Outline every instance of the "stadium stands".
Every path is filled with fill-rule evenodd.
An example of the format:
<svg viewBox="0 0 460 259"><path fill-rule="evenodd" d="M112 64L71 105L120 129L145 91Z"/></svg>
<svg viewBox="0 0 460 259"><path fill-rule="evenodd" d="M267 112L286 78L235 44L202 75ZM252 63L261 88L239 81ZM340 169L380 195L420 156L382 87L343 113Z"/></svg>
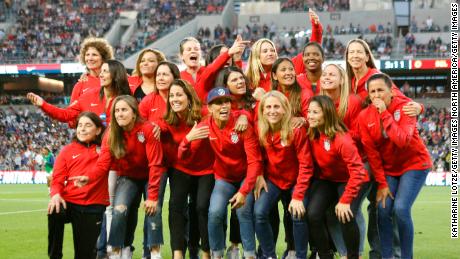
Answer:
<svg viewBox="0 0 460 259"><path fill-rule="evenodd" d="M39 170L35 162L35 155L40 152L41 147L48 146L55 155L60 149L60 148L69 142L71 138L72 131L68 128L67 124L60 123L52 120L38 109L32 106L0 106L0 170Z"/></svg>
<svg viewBox="0 0 460 259"><path fill-rule="evenodd" d="M148 7L143 7L139 12L137 20L138 26L138 31L134 33L130 42L125 46L115 46L115 52L117 58L124 58L135 53L153 42L164 35L170 32L179 26L191 20L196 16L200 14L213 14L222 12L223 8L225 5L226 1L222 0L199 0L197 1L175 1L171 2L167 1L148 1Z"/></svg>

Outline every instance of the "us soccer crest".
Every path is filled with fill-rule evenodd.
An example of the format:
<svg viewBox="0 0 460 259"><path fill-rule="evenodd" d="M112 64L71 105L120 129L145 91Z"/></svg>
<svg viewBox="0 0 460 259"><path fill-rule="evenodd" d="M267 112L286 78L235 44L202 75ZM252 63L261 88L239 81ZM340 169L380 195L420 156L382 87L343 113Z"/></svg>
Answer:
<svg viewBox="0 0 460 259"><path fill-rule="evenodd" d="M394 113L394 117L395 121L399 121L400 119L400 110L396 110Z"/></svg>
<svg viewBox="0 0 460 259"><path fill-rule="evenodd" d="M330 149L330 144L329 140L325 140L324 143L324 149L327 151L331 150Z"/></svg>
<svg viewBox="0 0 460 259"><path fill-rule="evenodd" d="M101 153L101 148L102 147L98 146L96 148L96 153L99 154Z"/></svg>
<svg viewBox="0 0 460 259"><path fill-rule="evenodd" d="M238 143L239 139L238 135L236 134L238 133L232 132L231 135L231 142L235 144Z"/></svg>
<svg viewBox="0 0 460 259"><path fill-rule="evenodd" d="M144 132L138 132L137 135L138 141L142 143L144 143L145 139L145 137L143 133Z"/></svg>

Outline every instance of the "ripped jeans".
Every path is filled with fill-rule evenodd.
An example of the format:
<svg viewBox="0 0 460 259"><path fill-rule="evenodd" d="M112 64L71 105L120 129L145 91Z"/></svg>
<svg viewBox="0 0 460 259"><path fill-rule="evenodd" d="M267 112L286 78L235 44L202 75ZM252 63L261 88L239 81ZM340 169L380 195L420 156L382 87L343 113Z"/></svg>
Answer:
<svg viewBox="0 0 460 259"><path fill-rule="evenodd" d="M119 176L117 180L113 205L113 213L111 225L111 229L109 236L108 244L115 248L119 248L131 245L132 240L126 240L126 237L134 237L134 233L137 223L137 215L132 212L138 210L143 192L147 191L148 184L147 180L138 180L123 176ZM158 231L158 228L162 228L161 219L161 207L160 203L155 214L151 216L145 215L147 221L147 225L152 227L147 227L147 245L150 249L153 245L158 245L163 243L162 237L158 237L158 235L154 235L154 231ZM131 212L133 215L129 216Z"/></svg>

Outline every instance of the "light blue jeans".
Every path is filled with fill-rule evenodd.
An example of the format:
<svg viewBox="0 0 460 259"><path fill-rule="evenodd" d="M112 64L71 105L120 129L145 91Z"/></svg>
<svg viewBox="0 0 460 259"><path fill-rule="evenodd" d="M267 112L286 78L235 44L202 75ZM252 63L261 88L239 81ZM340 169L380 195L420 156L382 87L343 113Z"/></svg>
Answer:
<svg viewBox="0 0 460 259"><path fill-rule="evenodd" d="M227 218L227 207L232 196L239 190L241 183L230 183L223 180L216 180L211 196L208 217L208 221L209 243L212 255L212 256L223 257L225 248L225 241L224 222ZM252 191L246 196L246 200L244 205L236 210L240 226L240 232L244 253L243 252L244 257L255 257L255 245L256 247L253 216L254 198Z"/></svg>
<svg viewBox="0 0 460 259"><path fill-rule="evenodd" d="M429 170L412 170L406 172L399 177L386 176L388 186L394 197L394 200L389 197L385 200L385 208L382 207L382 203L378 203L378 223L382 252L382 258L394 258L393 245L393 223L392 219L394 213L398 227L401 249L401 259L409 259L413 257L413 247L414 231L411 213L411 209L414 202L425 182Z"/></svg>

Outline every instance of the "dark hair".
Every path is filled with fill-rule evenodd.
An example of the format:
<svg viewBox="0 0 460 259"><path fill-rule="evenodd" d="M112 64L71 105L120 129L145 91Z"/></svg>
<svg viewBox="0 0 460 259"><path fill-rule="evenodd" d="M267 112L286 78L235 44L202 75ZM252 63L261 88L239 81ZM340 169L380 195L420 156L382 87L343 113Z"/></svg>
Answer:
<svg viewBox="0 0 460 259"><path fill-rule="evenodd" d="M172 82L171 86L178 86L182 88L187 97L189 103L188 106L188 112L185 119L186 125L193 126L195 122L199 122L201 119L201 102L198 97L194 89L187 81L181 79L177 79ZM170 98L168 94L167 106L167 110L164 116L166 123L176 126L179 125L180 120L177 114L171 109L171 105L169 103Z"/></svg>
<svg viewBox="0 0 460 259"><path fill-rule="evenodd" d="M302 55L303 57L306 48L310 46L313 46L317 48L320 52L323 59L323 61L325 57L324 55L324 51L322 47L319 43L312 41L311 41L304 45L304 46L302 50Z"/></svg>
<svg viewBox="0 0 460 259"><path fill-rule="evenodd" d="M127 72L123 64L120 62L116 60L110 59L112 60L108 60L104 63L107 63L109 67L109 71L112 79L112 82L110 88L114 97L122 95L131 95L131 92L128 81ZM103 87L101 87L100 93L100 97L101 101L104 96L104 91Z"/></svg>
<svg viewBox="0 0 460 259"><path fill-rule="evenodd" d="M342 132L346 132L348 131L346 126L343 122L339 117L336 110L333 100L329 97L324 95L318 95L313 97L312 97L309 103L316 102L320 107L322 111L324 120L324 124L322 127L310 128L308 130L308 136L312 140L320 137L320 133L324 133L328 138L333 139L337 133Z"/></svg>
<svg viewBox="0 0 460 259"><path fill-rule="evenodd" d="M302 89L298 83L295 74L294 80L294 84L290 87L289 88L289 96L288 98L292 108L292 115L295 117L299 116L301 112L301 93ZM288 62L295 68L294 64L293 63L289 58L283 57L282 58L278 58L273 64L271 72L272 90L278 90L278 81L274 79L274 76L273 76L276 72L278 67L282 62L286 61Z"/></svg>
<svg viewBox="0 0 460 259"><path fill-rule="evenodd" d="M381 79L382 80L383 80L386 86L391 89L393 84L393 82L389 76L387 74L383 73L377 73L372 75L371 75L367 81L366 82L366 90L369 91L369 87L368 87L370 82Z"/></svg>
<svg viewBox="0 0 460 259"><path fill-rule="evenodd" d="M228 79L230 74L234 72L236 72L242 74L245 81L246 88L246 92L243 96L242 99L244 102L244 107L242 107L246 110L252 110L253 108L253 104L256 102L249 87L249 81L248 79L242 70L238 67L234 66L230 66L222 70L223 76L221 85L223 85L228 88Z"/></svg>
<svg viewBox="0 0 460 259"><path fill-rule="evenodd" d="M78 123L81 118L83 117L87 117L89 119L95 124L96 128L101 128L101 130L100 134L95 137L97 138L91 142L98 145L100 145L102 141L102 137L105 129L105 127L102 121L98 115L93 112L84 111L79 114L76 121L77 121L77 126L78 128ZM75 131L75 134L72 139L74 141L78 141L77 135ZM50 151L48 147L44 147L46 148Z"/></svg>
<svg viewBox="0 0 460 259"><path fill-rule="evenodd" d="M221 49L225 47L227 47L223 44L217 44L219 45L214 45L214 46L210 48L206 56L205 61L205 65L207 66L213 62L220 54Z"/></svg>
<svg viewBox="0 0 460 259"><path fill-rule="evenodd" d="M168 61L161 61L157 66L154 72L154 79L156 82L156 77L158 70L160 66L165 65L169 68L172 74L174 79L179 79L181 78L179 69L176 64L173 63ZM157 92L157 89L155 85L155 90L153 91Z"/></svg>

